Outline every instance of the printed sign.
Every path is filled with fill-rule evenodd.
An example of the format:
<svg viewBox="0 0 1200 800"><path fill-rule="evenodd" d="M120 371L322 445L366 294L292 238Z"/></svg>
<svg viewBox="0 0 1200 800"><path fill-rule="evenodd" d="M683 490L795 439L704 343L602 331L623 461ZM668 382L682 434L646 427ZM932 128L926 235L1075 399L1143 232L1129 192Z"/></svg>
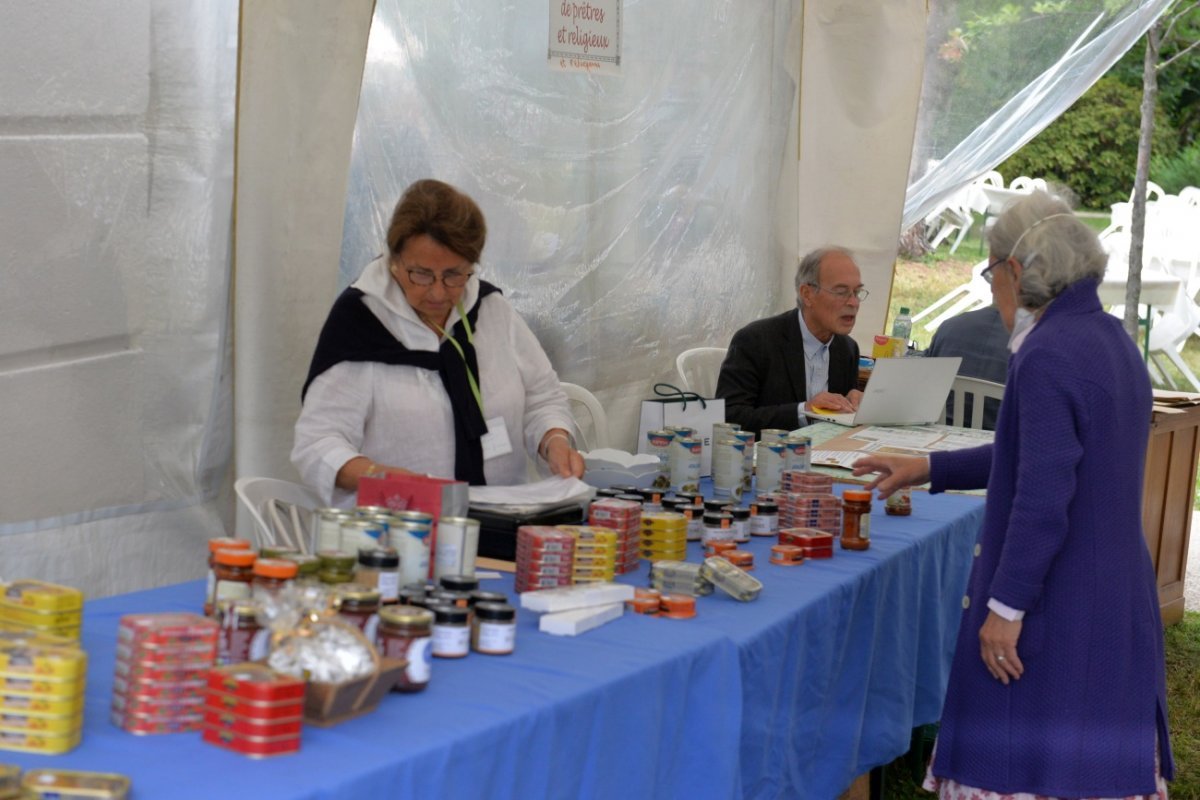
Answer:
<svg viewBox="0 0 1200 800"><path fill-rule="evenodd" d="M622 0L549 0L549 28L548 59L552 70L598 72L602 74L619 74L621 52L620 45L621 29L620 8Z"/></svg>

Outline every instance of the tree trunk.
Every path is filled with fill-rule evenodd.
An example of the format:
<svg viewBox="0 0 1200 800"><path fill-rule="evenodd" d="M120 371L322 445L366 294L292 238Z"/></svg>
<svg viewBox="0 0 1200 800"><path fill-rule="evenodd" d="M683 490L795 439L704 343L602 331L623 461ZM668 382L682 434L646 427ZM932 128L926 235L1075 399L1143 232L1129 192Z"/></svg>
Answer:
<svg viewBox="0 0 1200 800"><path fill-rule="evenodd" d="M1156 69L1159 56L1161 25L1157 22L1147 30L1143 78L1143 97L1141 107L1141 121L1131 213L1130 248L1128 259L1128 281L1126 287L1124 325L1127 332L1136 340L1138 332L1138 305L1141 288L1146 215L1146 192L1151 151L1151 141L1154 128L1154 113L1158 91Z"/></svg>

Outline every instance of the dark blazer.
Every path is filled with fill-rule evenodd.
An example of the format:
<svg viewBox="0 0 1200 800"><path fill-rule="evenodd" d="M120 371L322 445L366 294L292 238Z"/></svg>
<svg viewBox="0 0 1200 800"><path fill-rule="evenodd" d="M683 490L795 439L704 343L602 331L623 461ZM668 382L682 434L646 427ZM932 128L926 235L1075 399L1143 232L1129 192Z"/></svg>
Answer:
<svg viewBox="0 0 1200 800"><path fill-rule="evenodd" d="M802 335L796 308L778 315L750 323L734 335L719 374L716 396L725 399L725 419L757 434L764 428L792 430L802 425L797 405L806 400L806 371ZM851 337L835 334L829 345L829 392L845 395L857 386L859 348Z"/></svg>

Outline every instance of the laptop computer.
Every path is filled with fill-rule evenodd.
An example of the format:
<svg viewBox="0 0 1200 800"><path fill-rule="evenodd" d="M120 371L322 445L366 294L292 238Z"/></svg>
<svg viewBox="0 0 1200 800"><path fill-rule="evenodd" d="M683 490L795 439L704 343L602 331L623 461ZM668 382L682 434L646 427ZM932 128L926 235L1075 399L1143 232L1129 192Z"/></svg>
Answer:
<svg viewBox="0 0 1200 800"><path fill-rule="evenodd" d="M905 358L880 358L876 362L856 413L806 411L806 416L814 420L827 421L846 426L875 425L911 425L938 422L944 420L946 400L961 363L961 357L909 357Z"/></svg>

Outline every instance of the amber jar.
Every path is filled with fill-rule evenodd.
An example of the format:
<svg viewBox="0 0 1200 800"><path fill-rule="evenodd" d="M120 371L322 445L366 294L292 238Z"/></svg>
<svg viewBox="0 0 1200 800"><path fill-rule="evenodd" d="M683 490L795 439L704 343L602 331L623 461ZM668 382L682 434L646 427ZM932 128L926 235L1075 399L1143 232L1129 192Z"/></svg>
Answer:
<svg viewBox="0 0 1200 800"><path fill-rule="evenodd" d="M274 592L281 589L295 579L298 572L298 566L295 562L283 559L267 558L258 558L253 567L252 594L256 596L262 592Z"/></svg>
<svg viewBox="0 0 1200 800"><path fill-rule="evenodd" d="M912 512L911 488L904 487L892 493L885 501L885 511L887 515L894 516L910 516Z"/></svg>
<svg viewBox="0 0 1200 800"><path fill-rule="evenodd" d="M249 550L252 544L246 540L228 537L219 537L208 540L209 554L207 563L208 569L205 596L207 603L213 594L216 577L214 569L215 561L215 551L222 549L243 549Z"/></svg>
<svg viewBox="0 0 1200 800"><path fill-rule="evenodd" d="M872 504L870 491L848 489L843 492L843 528L840 542L843 549L852 550L867 550L870 545L870 515Z"/></svg>
<svg viewBox="0 0 1200 800"><path fill-rule="evenodd" d="M434 613L428 610L405 605L397 605L381 608L375 641L381 657L406 659L408 663L392 690L403 692L415 692L423 690L430 680L430 648Z"/></svg>
<svg viewBox="0 0 1200 800"><path fill-rule="evenodd" d="M218 549L213 554L213 568L214 578L212 590L205 604L205 614L213 617L217 603L223 600L244 600L249 598L253 573L253 565L257 557L251 549Z"/></svg>
<svg viewBox="0 0 1200 800"><path fill-rule="evenodd" d="M510 655L515 649L515 609L507 603L492 603L482 602L475 605L471 633L471 646L476 652L492 655Z"/></svg>
<svg viewBox="0 0 1200 800"><path fill-rule="evenodd" d="M374 640L376 626L380 623L377 616L381 606L381 595L377 588L355 583L346 583L338 586L333 590L337 598L339 616L357 627L370 640Z"/></svg>
<svg viewBox="0 0 1200 800"><path fill-rule="evenodd" d="M229 601L218 604L215 618L219 624L217 663L223 665L247 662L253 659L252 653L255 637L262 630L257 620L257 606L251 602L241 601Z"/></svg>
<svg viewBox="0 0 1200 800"><path fill-rule="evenodd" d="M429 608L434 615L432 629L431 652L434 657L445 658L459 658L467 656L470 649L470 610L456 606L438 605Z"/></svg>

